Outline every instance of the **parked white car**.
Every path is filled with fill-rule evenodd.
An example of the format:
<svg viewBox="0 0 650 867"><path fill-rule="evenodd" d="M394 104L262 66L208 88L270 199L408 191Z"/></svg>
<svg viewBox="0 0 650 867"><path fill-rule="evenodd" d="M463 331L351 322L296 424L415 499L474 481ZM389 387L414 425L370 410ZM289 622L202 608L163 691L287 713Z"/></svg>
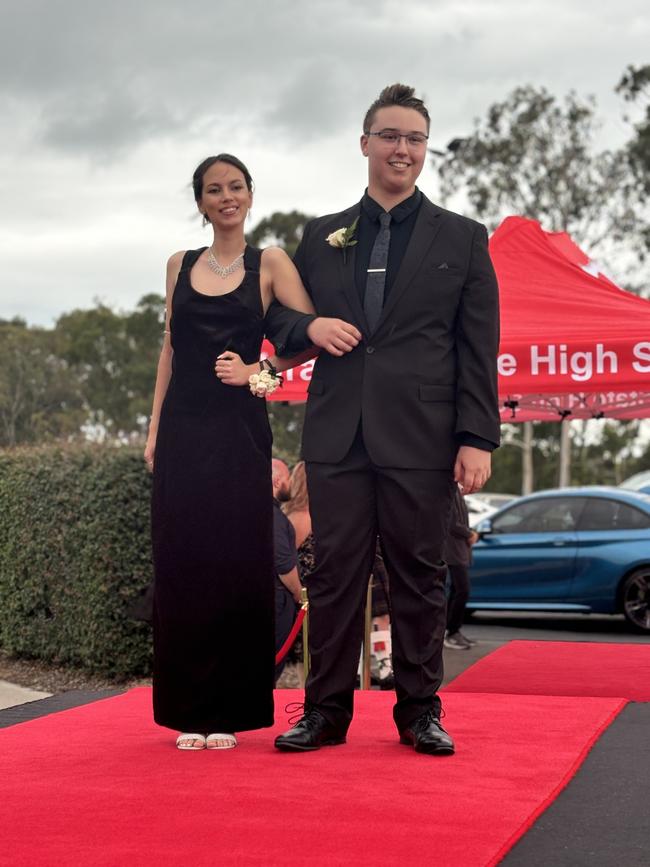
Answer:
<svg viewBox="0 0 650 867"><path fill-rule="evenodd" d="M490 516L508 503L517 499L517 496L509 494L491 493L477 493L464 496L468 510L470 527L474 528L478 522L485 518Z"/></svg>
<svg viewBox="0 0 650 867"><path fill-rule="evenodd" d="M474 528L481 520L490 516L497 511L496 507L492 506L480 499L474 494L469 494L464 497L468 511L470 527Z"/></svg>
<svg viewBox="0 0 650 867"><path fill-rule="evenodd" d="M479 492L471 496L473 496L482 501L495 508L500 508L519 498L518 495L510 494L486 492Z"/></svg>

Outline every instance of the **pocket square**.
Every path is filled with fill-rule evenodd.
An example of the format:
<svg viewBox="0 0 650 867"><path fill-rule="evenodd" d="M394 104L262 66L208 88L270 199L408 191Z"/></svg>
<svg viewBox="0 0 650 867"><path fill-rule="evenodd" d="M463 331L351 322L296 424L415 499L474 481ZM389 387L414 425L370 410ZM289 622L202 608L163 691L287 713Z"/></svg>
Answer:
<svg viewBox="0 0 650 867"><path fill-rule="evenodd" d="M438 268L438 270L447 269L449 268L449 266L447 262L442 262L441 264L437 266Z"/></svg>

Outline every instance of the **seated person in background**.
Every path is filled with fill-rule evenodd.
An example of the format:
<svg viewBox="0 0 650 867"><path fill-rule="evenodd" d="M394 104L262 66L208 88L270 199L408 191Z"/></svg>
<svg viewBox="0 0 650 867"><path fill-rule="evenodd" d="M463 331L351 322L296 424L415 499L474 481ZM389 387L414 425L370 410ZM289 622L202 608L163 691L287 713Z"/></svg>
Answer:
<svg viewBox="0 0 650 867"><path fill-rule="evenodd" d="M313 542L311 520L304 461L299 461L293 468L290 478L290 497L281 507L294 529L301 579L313 571Z"/></svg>
<svg viewBox="0 0 650 867"><path fill-rule="evenodd" d="M296 604L300 604L301 586L298 574L295 535L293 527L283 512L280 503L288 501L290 475L287 465L279 459L272 459L272 480L274 500L273 520L274 542L274 558L276 575L275 610L275 645L277 653L288 637L296 616ZM276 667L275 675L277 680L284 667L284 659Z"/></svg>
<svg viewBox="0 0 650 867"><path fill-rule="evenodd" d="M377 683L382 690L395 689L395 684L392 663L392 642L390 628L390 602L388 577L378 538L372 574L372 631L370 637L371 665L371 675L373 682Z"/></svg>
<svg viewBox="0 0 650 867"><path fill-rule="evenodd" d="M388 587L388 579L379 544L377 544L376 554L373 570L372 609L373 621L373 631L371 635L371 674L374 682L380 685L381 689L394 689L394 679L392 666ZM292 469L290 481L290 499L282 505L282 509L294 528L295 534L300 576L303 581L314 570L314 544L304 461L300 461ZM302 640L298 638L296 645Z"/></svg>
<svg viewBox="0 0 650 867"><path fill-rule="evenodd" d="M447 563L450 582L450 592L447 605L447 628L444 643L445 648L459 650L468 650L475 642L467 638L460 632L470 591L469 568L471 562L471 548L478 538L478 534L470 528L468 510L460 488L456 484L452 503L451 522L449 532L443 551L443 558Z"/></svg>

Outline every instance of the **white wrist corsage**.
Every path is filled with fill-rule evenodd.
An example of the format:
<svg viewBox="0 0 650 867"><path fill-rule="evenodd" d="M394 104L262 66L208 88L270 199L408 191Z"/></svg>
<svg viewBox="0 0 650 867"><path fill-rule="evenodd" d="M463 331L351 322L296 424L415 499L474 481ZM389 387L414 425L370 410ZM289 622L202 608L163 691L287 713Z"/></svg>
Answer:
<svg viewBox="0 0 650 867"><path fill-rule="evenodd" d="M249 387L252 394L259 397L266 397L272 394L276 389L282 385L283 379L269 360L260 361L260 373L254 373L249 378Z"/></svg>

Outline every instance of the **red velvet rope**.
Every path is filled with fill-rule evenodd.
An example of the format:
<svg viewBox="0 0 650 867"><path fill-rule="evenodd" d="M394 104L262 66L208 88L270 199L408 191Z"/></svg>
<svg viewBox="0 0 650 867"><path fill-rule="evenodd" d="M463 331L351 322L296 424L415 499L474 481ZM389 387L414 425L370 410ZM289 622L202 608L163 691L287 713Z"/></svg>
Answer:
<svg viewBox="0 0 650 867"><path fill-rule="evenodd" d="M276 665L280 663L288 653L296 639L305 617L307 609L304 605L299 612L290 633L285 642L276 655L275 660Z"/></svg>

